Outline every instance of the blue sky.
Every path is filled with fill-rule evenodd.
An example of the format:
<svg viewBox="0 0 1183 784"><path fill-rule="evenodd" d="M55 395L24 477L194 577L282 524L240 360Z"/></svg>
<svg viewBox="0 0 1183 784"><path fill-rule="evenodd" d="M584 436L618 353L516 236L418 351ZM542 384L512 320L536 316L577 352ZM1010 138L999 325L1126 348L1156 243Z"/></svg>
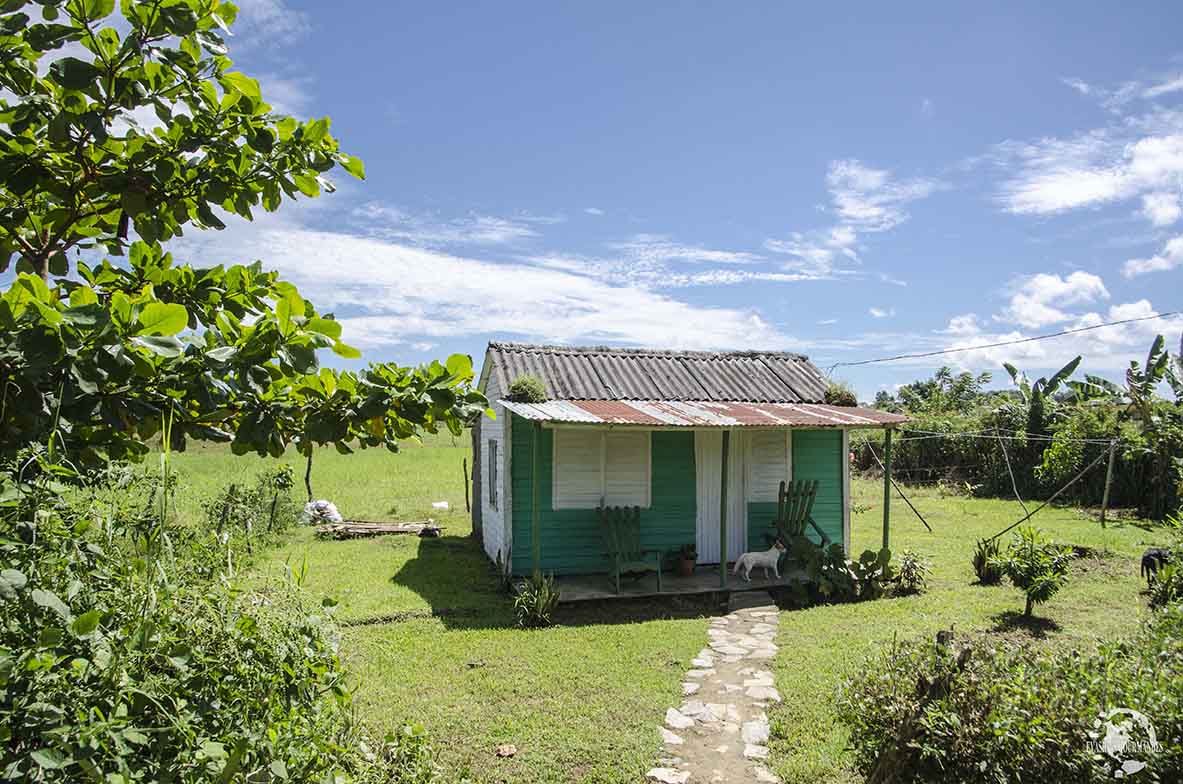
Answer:
<svg viewBox="0 0 1183 784"><path fill-rule="evenodd" d="M796 4L768 3L426 4L244 0L232 54L278 108L302 117L329 115L345 149L366 161L368 178L320 199L289 206L276 215L185 238L178 254L197 264L263 259L346 322L346 337L374 359L410 363L457 351L480 356L488 339L697 348L765 348L803 351L823 364L1019 337L1183 307L1183 51L1178 3L1106 4ZM1000 374L1003 359L1037 372L1084 353L1086 370L1114 375L1161 331L1177 346L1181 322L1158 320L1018 347L953 355L947 363ZM865 397L931 372L937 364L925 361L835 370Z"/></svg>

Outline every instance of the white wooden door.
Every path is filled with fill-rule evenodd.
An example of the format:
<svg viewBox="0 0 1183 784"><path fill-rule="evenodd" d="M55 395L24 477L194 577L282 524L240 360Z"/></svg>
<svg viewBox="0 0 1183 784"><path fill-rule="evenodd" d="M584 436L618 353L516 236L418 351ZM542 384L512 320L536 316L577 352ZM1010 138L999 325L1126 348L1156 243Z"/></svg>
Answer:
<svg viewBox="0 0 1183 784"><path fill-rule="evenodd" d="M696 496L696 523L698 563L717 564L720 559L720 508L722 453L722 432L717 430L695 432ZM732 561L747 550L747 524L745 482L745 462L744 433L732 431L729 446L728 473L728 537L727 560Z"/></svg>

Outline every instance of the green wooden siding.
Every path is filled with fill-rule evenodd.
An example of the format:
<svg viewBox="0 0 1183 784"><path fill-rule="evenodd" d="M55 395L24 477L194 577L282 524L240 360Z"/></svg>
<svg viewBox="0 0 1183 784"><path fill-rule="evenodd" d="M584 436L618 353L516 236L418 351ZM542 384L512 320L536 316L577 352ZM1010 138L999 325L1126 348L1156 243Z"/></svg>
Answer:
<svg viewBox="0 0 1183 784"><path fill-rule="evenodd" d="M819 480L818 494L813 509L813 518L835 543L843 543L843 468L842 433L838 430L794 430L792 436L792 456L793 476L794 480ZM750 550L767 550L764 534L772 532L769 525L777 511L775 502L749 502L748 507L749 532L748 541ZM806 533L814 542L820 542L820 538L810 526Z"/></svg>
<svg viewBox="0 0 1183 784"><path fill-rule="evenodd" d="M653 431L651 443L651 507L641 511L641 536L643 547L667 551L695 541L696 497L694 449L694 433L678 431ZM552 508L553 431L544 427L541 431L539 482L542 570L559 574L601 573L606 570L600 526L594 509L556 510ZM534 431L533 425L514 414L512 422L512 443L511 468L513 524L512 567L514 574L525 575L532 571L531 538L531 468Z"/></svg>

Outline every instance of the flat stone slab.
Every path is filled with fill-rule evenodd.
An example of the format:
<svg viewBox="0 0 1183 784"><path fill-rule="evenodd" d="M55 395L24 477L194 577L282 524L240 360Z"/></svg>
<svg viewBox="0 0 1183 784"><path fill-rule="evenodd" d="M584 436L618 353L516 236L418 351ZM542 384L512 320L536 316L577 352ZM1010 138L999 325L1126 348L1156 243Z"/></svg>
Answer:
<svg viewBox="0 0 1183 784"><path fill-rule="evenodd" d="M707 669L713 667L715 661L709 656L700 655L692 660L691 664L697 668Z"/></svg>
<svg viewBox="0 0 1183 784"><path fill-rule="evenodd" d="M650 781L659 782L659 784L686 784L690 777L689 771L681 771L671 768L653 768L646 773L646 779Z"/></svg>
<svg viewBox="0 0 1183 784"><path fill-rule="evenodd" d="M753 686L746 689L745 694L753 699L762 701L769 700L777 702L781 702L781 697L774 687L762 686Z"/></svg>
<svg viewBox="0 0 1183 784"><path fill-rule="evenodd" d="M762 765L755 765L754 770L757 782L761 784L781 784L781 779Z"/></svg>
<svg viewBox="0 0 1183 784"><path fill-rule="evenodd" d="M684 682L682 684L683 696L689 696L695 694L701 688L701 684L697 683Z"/></svg>
<svg viewBox="0 0 1183 784"><path fill-rule="evenodd" d="M751 759L765 759L768 757L769 751L766 746L754 744L745 744L743 752L744 757Z"/></svg>
<svg viewBox="0 0 1183 784"><path fill-rule="evenodd" d="M762 715L760 718L743 723L741 731L741 736L745 744L762 745L768 741L770 734L770 728L766 716Z"/></svg>
<svg viewBox="0 0 1183 784"><path fill-rule="evenodd" d="M660 730L663 742L668 745L681 745L685 742L683 738L665 727L660 727L659 730Z"/></svg>
<svg viewBox="0 0 1183 784"><path fill-rule="evenodd" d="M705 669L694 669L690 670L686 673L686 677L696 679L700 679L715 675L717 671L713 668L709 668Z"/></svg>
<svg viewBox="0 0 1183 784"><path fill-rule="evenodd" d="M665 724L674 729L686 729L694 725L694 719L684 715L675 708L668 708L665 717Z"/></svg>

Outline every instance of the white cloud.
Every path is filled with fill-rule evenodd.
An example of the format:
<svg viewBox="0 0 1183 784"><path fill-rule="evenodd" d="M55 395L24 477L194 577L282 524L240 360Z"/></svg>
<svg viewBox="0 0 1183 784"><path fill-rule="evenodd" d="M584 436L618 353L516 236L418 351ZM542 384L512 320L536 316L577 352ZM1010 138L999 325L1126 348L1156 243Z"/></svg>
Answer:
<svg viewBox="0 0 1183 784"><path fill-rule="evenodd" d="M848 228L872 232L889 230L909 218L904 208L909 202L929 196L937 187L936 181L920 178L899 182L893 181L889 171L867 167L859 161L851 159L836 161L831 164L827 179L835 210Z"/></svg>
<svg viewBox="0 0 1183 784"><path fill-rule="evenodd" d="M838 319L834 318L830 318L828 319L824 319L817 321L817 325L830 325L838 323Z"/></svg>
<svg viewBox="0 0 1183 784"><path fill-rule="evenodd" d="M895 309L893 308L885 309L873 306L869 308L869 313L873 318L880 319L895 317Z"/></svg>
<svg viewBox="0 0 1183 784"><path fill-rule="evenodd" d="M587 207L582 210L587 214L595 216L602 216L606 213L603 209L595 207Z"/></svg>
<svg viewBox="0 0 1183 784"><path fill-rule="evenodd" d="M626 258L639 263L663 263L672 261L735 264L746 264L762 261L762 256L748 252L711 249L698 246L679 243L664 235L650 234L638 234L627 241L609 243L608 247L623 254Z"/></svg>
<svg viewBox="0 0 1183 784"><path fill-rule="evenodd" d="M1137 323L1112 326L1063 336L1052 339L1019 343L1013 342L1034 336L1021 330L990 332L971 314L955 317L944 332L951 338L946 348L972 348L968 351L949 354L949 361L962 368L996 370L1003 362L1010 362L1029 372L1057 369L1077 354L1085 357L1082 366L1085 372L1118 374L1125 368L1131 358L1142 356L1155 335L1170 333L1179 329L1179 318L1155 318L1157 312L1148 300L1143 300L1112 305L1104 312L1092 311L1074 315L1065 327L1075 329L1128 319L1150 317ZM1003 346L976 349L971 347L994 343L1011 343Z"/></svg>
<svg viewBox="0 0 1183 784"><path fill-rule="evenodd" d="M515 244L539 236L533 225L544 221L529 216L512 219L476 214L454 219L441 219L435 216L411 213L396 207L370 202L353 210L353 217L368 235L385 239L401 241L428 247L441 247L455 245L490 246Z"/></svg>
<svg viewBox="0 0 1183 784"><path fill-rule="evenodd" d="M291 45L305 36L313 29L307 12L292 8L283 0L238 0L236 4L239 10L237 20L231 29L234 35L227 40L234 52L260 47Z"/></svg>
<svg viewBox="0 0 1183 784"><path fill-rule="evenodd" d="M941 186L937 181L924 178L897 181L888 170L871 168L854 159L832 161L826 179L831 201L830 209L838 218L838 223L826 230L806 233L792 232L787 239L767 239L764 244L765 249L792 257L784 266L788 270L823 278L849 273L850 269L842 267L843 262L859 262L860 234L887 232L908 219L906 204L926 197Z"/></svg>
<svg viewBox="0 0 1183 784"><path fill-rule="evenodd" d="M920 110L922 115L926 117L932 117L935 113L935 106L933 101L925 96L920 103Z"/></svg>
<svg viewBox="0 0 1183 784"><path fill-rule="evenodd" d="M996 319L1000 321L1013 322L1025 327L1040 327L1069 320L1072 316L1062 309L1069 306L1093 303L1101 299L1108 299L1110 295L1099 276L1081 271L1076 271L1065 277L1053 274L1041 273L1024 278L1011 287L1012 291L1009 305Z"/></svg>
<svg viewBox="0 0 1183 784"><path fill-rule="evenodd" d="M438 342L442 339L499 334L561 343L602 342L704 349L745 347L790 348L792 340L753 310L695 305L637 286L614 285L574 271L520 263L496 263L393 242L381 237L317 230L274 216L265 216L252 225L234 223L225 231L190 234L174 246L179 256L192 255L213 263L257 258L292 282L322 309L335 309L344 326L346 341L368 348Z"/></svg>
<svg viewBox="0 0 1183 784"><path fill-rule="evenodd" d="M312 98L309 88L310 80L306 77L289 78L273 73L265 73L257 76L263 97L272 107L275 112L300 117L307 117Z"/></svg>
<svg viewBox="0 0 1183 784"><path fill-rule="evenodd" d="M1142 91L1142 97L1148 99L1153 99L1171 93L1177 92L1183 90L1183 75L1176 75L1148 87Z"/></svg>
<svg viewBox="0 0 1183 784"><path fill-rule="evenodd" d="M1142 213L1156 226L1165 226L1175 223L1183 213L1180 203L1180 197L1179 193L1163 192L1156 192L1142 195Z"/></svg>
<svg viewBox="0 0 1183 784"><path fill-rule="evenodd" d="M1180 218L1178 202L1183 186L1183 114L1168 109L1157 108L1142 115L1121 116L1110 126L1091 130L1068 137L1049 137L1026 143L1009 141L998 146L994 160L1008 172L1000 187L998 197L1004 209L1017 214L1050 215L1077 209L1098 207L1139 198L1143 201L1142 213L1156 225L1166 225Z"/></svg>
<svg viewBox="0 0 1183 784"><path fill-rule="evenodd" d="M1183 266L1183 234L1169 239L1160 252L1152 257L1144 259L1131 259L1125 262L1122 272L1125 277L1130 278L1151 272L1168 271Z"/></svg>
<svg viewBox="0 0 1183 784"><path fill-rule="evenodd" d="M1061 82L1075 90L1082 95L1089 95L1093 89L1091 85L1081 79L1073 78L1062 78Z"/></svg>

